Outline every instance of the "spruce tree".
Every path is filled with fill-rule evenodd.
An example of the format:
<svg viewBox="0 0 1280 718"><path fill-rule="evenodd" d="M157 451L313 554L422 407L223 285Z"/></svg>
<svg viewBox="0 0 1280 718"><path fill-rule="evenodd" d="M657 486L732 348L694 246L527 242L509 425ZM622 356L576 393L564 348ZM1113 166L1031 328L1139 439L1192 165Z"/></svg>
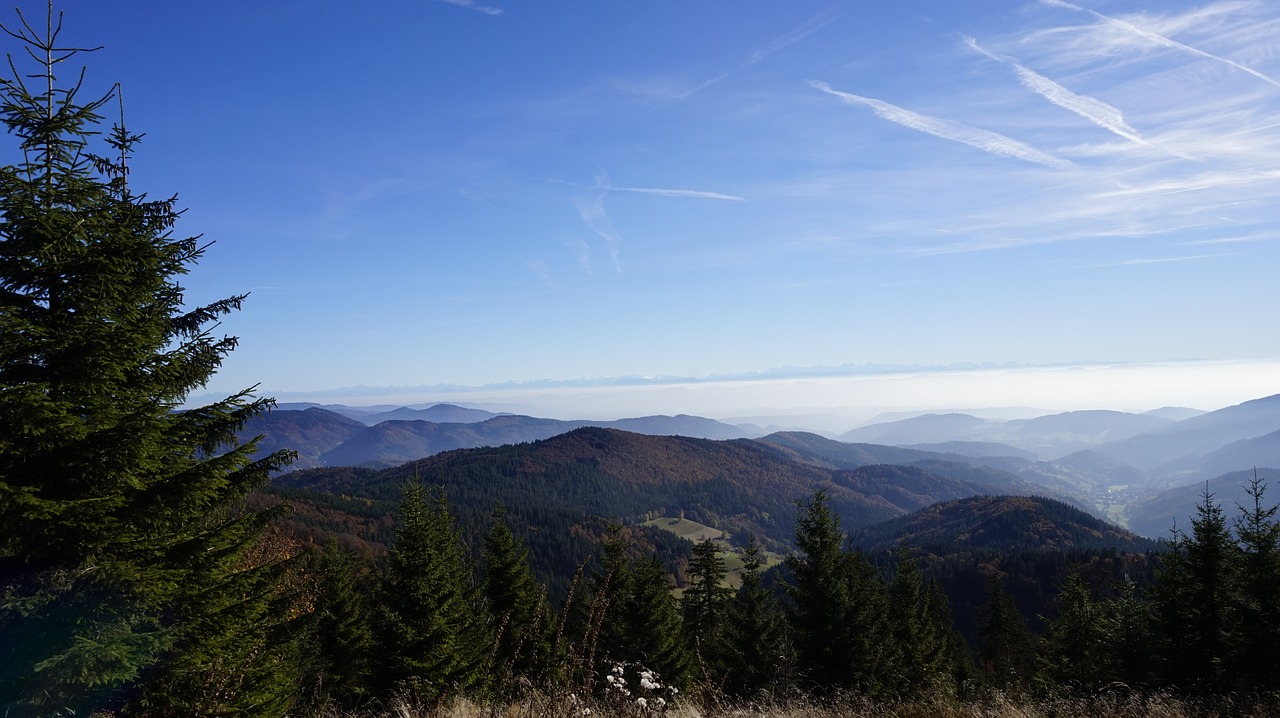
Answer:
<svg viewBox="0 0 1280 718"><path fill-rule="evenodd" d="M612 631L613 645L609 658L634 664L653 671L669 686L686 687L689 681L692 664L683 636L681 620L677 602L671 591L670 573L654 555L636 559L629 573L627 584L611 615L611 619L616 629Z"/></svg>
<svg viewBox="0 0 1280 718"><path fill-rule="evenodd" d="M544 671L550 658L550 635L553 628L545 598L545 589L534 577L528 562L528 548L517 541L504 519L505 513L500 510L483 541L483 558L485 569L482 591L495 635L494 643L488 662L491 671L505 682L514 677L532 678Z"/></svg>
<svg viewBox="0 0 1280 718"><path fill-rule="evenodd" d="M1105 633L1107 642L1106 653L1110 676L1115 680L1135 688L1149 685L1154 681L1156 667L1153 660L1156 648L1153 632L1152 605L1139 596L1136 585L1127 575L1116 595L1107 599L1103 605L1106 627Z"/></svg>
<svg viewBox="0 0 1280 718"><path fill-rule="evenodd" d="M878 695L889 689L900 662L899 647L890 640L885 586L863 553L843 550L845 538L837 515L830 510L825 493L818 492L810 503L802 504L795 541L805 557L791 556L787 562L794 576L794 583L787 587L792 600L791 620L795 639L798 668L803 677L818 691L853 689L871 695Z"/></svg>
<svg viewBox="0 0 1280 718"><path fill-rule="evenodd" d="M785 616L775 595L764 588L761 570L763 565L758 545L753 538L744 551L744 563L741 586L728 607L726 625L726 668L723 689L728 695L743 697L778 688L777 683L786 670L789 650L786 640Z"/></svg>
<svg viewBox="0 0 1280 718"><path fill-rule="evenodd" d="M602 543L598 566L591 570L589 582L583 587L577 589L567 602L561 619L561 631L569 637L567 649L561 649L561 641L557 638L555 650L562 652L565 662L564 678L567 683L585 688L594 681L599 659L611 657L619 640L614 634L621 630L616 619L617 606L623 599L630 585L631 565L631 545L620 524L613 523L608 526L606 535Z"/></svg>
<svg viewBox="0 0 1280 718"><path fill-rule="evenodd" d="M1078 573L1071 573L1058 594L1059 617L1049 622L1040 646L1039 655L1042 675L1053 684L1068 686L1074 690L1093 691L1112 679L1110 668L1108 625L1101 605L1094 600L1088 588Z"/></svg>
<svg viewBox="0 0 1280 718"><path fill-rule="evenodd" d="M1234 614L1239 624L1239 642L1236 672L1248 689L1258 691L1280 689L1280 660L1276 648L1280 643L1280 524L1276 520L1277 506L1264 504L1266 484L1255 475L1247 489L1251 504L1242 507L1235 524L1241 550L1239 569L1239 583Z"/></svg>
<svg viewBox="0 0 1280 718"><path fill-rule="evenodd" d="M285 711L294 692L291 647L281 628L279 564L252 560L247 554L271 516L244 512L240 500L290 458L287 451L254 460L254 443L238 444L234 432L271 403L246 391L202 408L181 410L190 393L208 381L237 340L212 335L218 317L240 308L244 294L190 309L178 281L201 257L207 245L172 234L179 213L175 197L153 200L131 188L127 175L139 137L120 122L101 137L102 116L113 96L83 98L84 73L67 83L54 73L78 53L58 42L62 21L50 7L45 30L37 30L23 18L10 34L38 65L32 74L20 70L0 83L0 117L18 145L21 162L0 168L0 527L0 701L11 716L109 711L202 714L254 709L261 716Z"/></svg>
<svg viewBox="0 0 1280 718"><path fill-rule="evenodd" d="M1019 687L1025 685L1033 674L1035 658L1035 640L1013 598L1006 590L1000 575L991 575L986 584L988 599L978 610L980 620L978 658L979 667L987 680L997 687Z"/></svg>
<svg viewBox="0 0 1280 718"><path fill-rule="evenodd" d="M900 695L921 694L944 683L951 668L948 646L949 631L953 628L949 621L943 626L939 621L934 596L925 586L916 560L907 556L903 552L889 588L888 616L893 640L901 655L900 668L895 679L896 692Z"/></svg>
<svg viewBox="0 0 1280 718"><path fill-rule="evenodd" d="M724 671L725 654L724 645L727 606L734 593L725 583L727 573L718 547L713 540L708 539L695 545L689 567L689 582L681 597L684 632L695 659L702 680L711 680L718 684Z"/></svg>
<svg viewBox="0 0 1280 718"><path fill-rule="evenodd" d="M310 639L314 652L311 682L311 702L318 709L332 704L345 709L353 709L370 696L374 642L368 596L357 560L352 554L340 548L335 539L329 538L315 560L316 586Z"/></svg>
<svg viewBox="0 0 1280 718"><path fill-rule="evenodd" d="M846 595L844 576L843 534L837 517L829 508L826 495L820 492L807 504L802 505L797 530L796 542L804 557L790 556L786 561L795 579L786 587L791 599L791 621L795 639L798 667L803 676L817 687L827 687L847 684L850 679L844 647L837 643L837 635L841 631L850 597Z"/></svg>
<svg viewBox="0 0 1280 718"><path fill-rule="evenodd" d="M1238 605L1236 575L1239 559L1239 547L1231 534L1223 511L1206 488L1192 523L1191 535L1175 532L1168 551L1161 555L1162 567L1158 575L1155 600L1163 648L1165 680L1184 690L1202 693L1218 693L1230 690L1235 677L1229 673L1236 640L1235 610Z"/></svg>
<svg viewBox="0 0 1280 718"><path fill-rule="evenodd" d="M949 689L962 685L972 677L973 671L972 657L966 640L956 625L949 600L938 581L932 578L928 583L927 598L928 610L933 624L939 632L942 648L943 674L940 688Z"/></svg>
<svg viewBox="0 0 1280 718"><path fill-rule="evenodd" d="M692 665L684 639L678 603L672 593L671 574L655 556L633 556L631 543L623 534L621 526L612 525L602 547L601 568L593 574L590 600L579 614L571 619L576 625L579 636L575 679L589 683L619 666L626 668L628 680L637 679L639 669L655 671L665 685L687 687Z"/></svg>
<svg viewBox="0 0 1280 718"><path fill-rule="evenodd" d="M432 701L481 686L490 642L483 620L484 610L461 538L442 492L435 496L415 480L405 486L394 543L388 551L377 616L378 648L383 660L382 677L385 689L413 691L418 698Z"/></svg>

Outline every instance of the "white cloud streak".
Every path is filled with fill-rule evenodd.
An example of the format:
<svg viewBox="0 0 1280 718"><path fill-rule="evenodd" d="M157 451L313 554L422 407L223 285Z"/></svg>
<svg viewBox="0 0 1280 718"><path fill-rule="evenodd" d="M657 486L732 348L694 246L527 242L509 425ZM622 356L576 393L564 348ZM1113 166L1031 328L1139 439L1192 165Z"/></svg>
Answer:
<svg viewBox="0 0 1280 718"><path fill-rule="evenodd" d="M647 194L675 198L691 198L730 201L746 201L743 197L715 192L695 190L658 188L616 187L611 190L614 191Z"/></svg>
<svg viewBox="0 0 1280 718"><path fill-rule="evenodd" d="M477 4L472 0L438 0L438 1L477 12L483 14L494 16L503 15L506 11L500 8Z"/></svg>
<svg viewBox="0 0 1280 718"><path fill-rule="evenodd" d="M722 81L735 74L762 61L771 55L800 41L829 24L837 18L838 14L833 7L769 42L763 47L755 51L742 63L707 80L690 90L679 95L677 99L683 99Z"/></svg>
<svg viewBox="0 0 1280 718"><path fill-rule="evenodd" d="M923 115L879 100L837 90L822 82L811 81L810 86L838 98L847 104L859 104L869 107L881 118L930 135L964 144L989 153L1060 169L1075 168L1076 164L1060 157L1004 135L950 120Z"/></svg>
<svg viewBox="0 0 1280 718"><path fill-rule="evenodd" d="M1178 50L1200 57L1222 63L1260 79L1274 86L1280 87L1280 82L1250 67L1227 58L1204 51L1155 32L1141 28L1127 21L1101 14L1093 10L1062 0L1039 0L1045 5L1088 14L1113 27L1162 47Z"/></svg>
<svg viewBox="0 0 1280 718"><path fill-rule="evenodd" d="M1149 258L1138 258L1096 265L1096 268L1123 267L1140 266L1163 264L1218 258L1229 255L1221 254L1205 254L1203 255L1195 255L1171 257Z"/></svg>
<svg viewBox="0 0 1280 718"><path fill-rule="evenodd" d="M604 208L603 203L606 193L601 192L589 199L583 199L575 202L575 206L580 216L588 228L604 240L615 269L619 273L621 273L620 256L621 237L613 226L609 217Z"/></svg>
<svg viewBox="0 0 1280 718"><path fill-rule="evenodd" d="M565 245L577 258L579 264L586 275L594 275L594 268L591 261L590 248L586 242L575 237L574 239L565 241Z"/></svg>
<svg viewBox="0 0 1280 718"><path fill-rule="evenodd" d="M614 226L604 206L604 200L610 192L624 192L681 199L703 199L740 202L745 201L744 197L709 191L667 188L615 187L611 186L607 177L602 175L597 177L592 196L575 200L574 205L580 217L590 230L604 240L615 269L620 274L622 270L620 260L621 236ZM583 243L577 250L580 263L588 274L593 274L587 245Z"/></svg>
<svg viewBox="0 0 1280 718"><path fill-rule="evenodd" d="M1095 98L1075 93L1054 81L1020 64L1014 59L991 52L981 47L973 37L965 37L965 42L970 48L992 59L1012 67L1023 85L1055 105L1074 113L1102 128L1132 142L1145 146L1151 146L1148 141L1126 122L1120 110Z"/></svg>

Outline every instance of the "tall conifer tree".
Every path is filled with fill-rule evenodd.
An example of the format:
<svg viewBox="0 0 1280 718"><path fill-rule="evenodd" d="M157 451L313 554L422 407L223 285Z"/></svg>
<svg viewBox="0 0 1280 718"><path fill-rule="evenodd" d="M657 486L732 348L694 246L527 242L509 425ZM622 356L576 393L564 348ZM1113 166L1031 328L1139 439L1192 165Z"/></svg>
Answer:
<svg viewBox="0 0 1280 718"><path fill-rule="evenodd" d="M631 543L623 534L620 526L613 525L603 544L600 569L593 574L591 597L584 614L570 619L581 626L580 668L586 670L588 682L593 679L592 672L606 673L619 664L627 665L630 675L642 668L657 672L664 684L684 687L689 679L691 663L684 639L678 603L673 595L670 574L655 556L633 556Z"/></svg>
<svg viewBox="0 0 1280 718"><path fill-rule="evenodd" d="M1058 593L1059 617L1049 622L1039 648L1039 658L1042 675L1054 683L1077 690L1092 691L1111 680L1108 632L1109 627L1102 606L1094 600L1088 588L1078 573L1071 573Z"/></svg>
<svg viewBox="0 0 1280 718"><path fill-rule="evenodd" d="M633 663L656 672L666 684L683 687L687 684L692 666L684 639L678 604L671 592L670 573L655 556L650 555L636 559L628 575L627 585L615 606L611 618L616 628L612 633L615 643L612 658Z"/></svg>
<svg viewBox="0 0 1280 718"><path fill-rule="evenodd" d="M744 563L741 587L728 605L726 625L726 673L724 683L725 692L734 696L750 696L762 691L775 689L787 666L789 648L786 642L785 618L777 598L764 587L761 570L763 566L759 547L753 538L744 551Z"/></svg>
<svg viewBox="0 0 1280 718"><path fill-rule="evenodd" d="M1153 658L1156 652L1151 604L1138 595L1137 585L1127 575L1115 595L1102 603L1105 616L1108 664L1112 678L1132 687L1148 686L1154 679L1156 666Z"/></svg>
<svg viewBox="0 0 1280 718"><path fill-rule="evenodd" d="M978 657L979 667L993 685L1004 687L1024 685L1032 676L1035 659L1035 640L1013 598L1006 590L1001 575L992 574L986 584L988 599L978 610L980 620Z"/></svg>
<svg viewBox="0 0 1280 718"><path fill-rule="evenodd" d="M374 643L368 598L356 558L339 547L336 541L330 537L314 562L317 581L310 637L315 651L311 671L311 700L317 708L333 704L348 709L353 708L369 697Z"/></svg>
<svg viewBox="0 0 1280 718"><path fill-rule="evenodd" d="M190 393L208 381L237 340L211 334L217 318L240 307L243 294L190 309L179 281L205 251L197 238L175 238L176 198L150 200L127 183L131 156L140 138L120 124L98 138L110 97L82 98L83 73L67 84L54 73L79 51L60 45L61 18L50 6L45 30L22 19L10 34L39 66L0 81L0 118L18 144L20 163L0 168L0 527L0 701L12 716L104 710L198 714L233 712L253 703L259 716L286 710L294 687L282 668L291 664L272 631L278 615L274 565L250 565L245 556L270 516L243 512L240 500L290 458L284 452L254 461L254 444L237 444L234 432L271 403L245 392L202 408L179 411Z"/></svg>
<svg viewBox="0 0 1280 718"><path fill-rule="evenodd" d="M1206 489L1192 521L1192 534L1175 533L1170 550L1161 556L1162 565L1154 595L1165 656L1165 679L1180 689L1205 693L1223 692L1231 687L1227 684L1235 678L1228 673L1235 642L1236 576L1240 552L1221 508Z"/></svg>
<svg viewBox="0 0 1280 718"><path fill-rule="evenodd" d="M922 693L941 684L951 668L947 642L952 624L941 625L938 619L933 595L925 585L916 560L903 553L889 588L888 618L894 642L900 652L901 662L895 681L897 694L904 695Z"/></svg>
<svg viewBox="0 0 1280 718"><path fill-rule="evenodd" d="M411 689L424 699L433 700L479 687L484 679L484 664L490 644L483 621L484 610L460 535L442 493L434 497L417 481L406 484L394 543L388 552L377 620L380 650L385 663L382 677L388 689Z"/></svg>
<svg viewBox="0 0 1280 718"><path fill-rule="evenodd" d="M838 516L829 508L827 496L820 491L809 503L802 505L797 530L796 543L805 556L790 556L787 562L795 577L788 589L792 599L792 623L796 645L797 665L802 677L819 690L854 689L873 696L892 688L891 683L899 668L900 653L889 635L886 588L864 554L843 549L845 538Z"/></svg>
<svg viewBox="0 0 1280 718"><path fill-rule="evenodd" d="M1280 658L1275 647L1280 646L1280 524L1276 520L1277 506L1264 503L1266 484L1255 475L1247 490L1251 500L1249 505L1241 507L1241 513L1235 523L1241 549L1239 587L1235 615L1241 626L1237 672L1247 687L1253 690L1273 690L1280 687Z"/></svg>
<svg viewBox="0 0 1280 718"><path fill-rule="evenodd" d="M718 683L725 667L725 652L724 645L728 604L735 592L724 583L727 573L717 545L708 539L695 545L689 568L689 582L681 597L684 632L698 664L701 679L710 678Z"/></svg>
<svg viewBox="0 0 1280 718"><path fill-rule="evenodd" d="M517 541L505 521L505 514L500 511L484 538L483 555L485 569L482 590L495 633L495 641L489 661L490 668L500 679L516 676L531 678L548 667L551 630L550 612L545 600L545 588L536 581L528 562L528 548Z"/></svg>

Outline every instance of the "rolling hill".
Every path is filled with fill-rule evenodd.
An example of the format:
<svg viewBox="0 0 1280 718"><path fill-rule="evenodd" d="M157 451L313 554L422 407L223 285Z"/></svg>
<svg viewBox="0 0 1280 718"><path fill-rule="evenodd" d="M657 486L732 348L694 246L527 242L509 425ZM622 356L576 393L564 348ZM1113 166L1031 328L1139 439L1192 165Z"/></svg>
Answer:
<svg viewBox="0 0 1280 718"><path fill-rule="evenodd" d="M298 452L298 458L292 467L299 469L323 465L321 456L366 430L366 426L360 422L325 409L313 407L302 410L274 410L260 415L249 421L238 434L241 441L261 436L258 446L258 455L265 455L280 449L292 449Z"/></svg>
<svg viewBox="0 0 1280 718"><path fill-rule="evenodd" d="M1155 496L1132 504L1128 509L1128 524L1132 530L1146 536L1168 538L1174 526L1184 531L1189 530L1197 508L1207 491L1230 519L1238 515L1238 506L1252 505L1245 489L1255 476L1255 469L1227 473L1206 481L1169 489ZM1256 471L1257 477L1266 482L1269 488L1263 498L1270 504L1280 503L1280 469L1258 467Z"/></svg>
<svg viewBox="0 0 1280 718"><path fill-rule="evenodd" d="M1171 472L1168 468L1158 471L1163 466L1191 463L1203 456L1234 442L1262 436L1280 430L1280 395L1273 395L1206 413L1173 423L1158 430L1134 436L1124 440L1099 445L1096 449L1156 475ZM1193 482L1202 477L1188 476L1186 482Z"/></svg>
<svg viewBox="0 0 1280 718"><path fill-rule="evenodd" d="M979 553L1013 554L1030 551L1117 550L1129 552L1141 552L1159 549L1158 543L1106 522L1067 504L1042 497L1018 496L975 496L934 504L910 514L852 532L849 541L871 555L887 553L902 547L943 557Z"/></svg>
<svg viewBox="0 0 1280 718"><path fill-rule="evenodd" d="M722 525L736 535L753 534L786 543L794 530L795 502L824 488L848 525L861 526L912 511L939 500L983 493L987 488L974 482L955 479L911 467L875 465L839 470L797 461L766 444L748 440L718 441L685 437L652 436L595 427L585 427L537 442L444 452L400 466L370 473L319 469L280 476L276 484L368 498L393 500L404 481L416 474L426 483L443 486L459 511L488 511L499 501L514 515L535 511L596 515L630 522L683 511L688 518L712 526Z"/></svg>

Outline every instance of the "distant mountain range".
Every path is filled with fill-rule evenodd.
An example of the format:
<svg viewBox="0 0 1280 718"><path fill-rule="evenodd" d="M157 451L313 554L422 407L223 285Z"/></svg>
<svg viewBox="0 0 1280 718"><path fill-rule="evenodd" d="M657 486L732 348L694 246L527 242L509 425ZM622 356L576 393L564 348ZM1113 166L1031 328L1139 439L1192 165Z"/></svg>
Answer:
<svg viewBox="0 0 1280 718"><path fill-rule="evenodd" d="M753 535L775 546L788 546L795 532L796 501L810 498L821 489L847 529L857 529L943 503L976 496L1053 494L1041 487L999 470L948 460L946 455L882 446L845 444L810 434L784 433L758 439L712 440L675 436L651 436L611 429L586 427L535 442L446 452L385 470L319 468L290 473L276 479L276 485L363 500L394 502L404 481L414 477L445 490L452 507L477 522L497 505L505 506L513 520L548 531L558 523L572 524L583 516L612 517L631 524L663 515L684 517L743 537Z"/></svg>
<svg viewBox="0 0 1280 718"><path fill-rule="evenodd" d="M1049 459L1161 429L1176 422L1171 419L1151 414L1136 414L1114 411L1092 410L1048 415L1026 420L1001 421L981 418L965 414L927 414L898 421L859 427L838 437L844 441L859 441L903 445L960 441L1002 444Z"/></svg>
<svg viewBox="0 0 1280 718"><path fill-rule="evenodd" d="M370 426L389 420L419 420L443 423L476 423L501 415L490 411L442 403L418 409L401 406L363 407L350 407L343 405L325 405L310 403L282 403L277 408L281 410L295 410L320 409L344 416Z"/></svg>
<svg viewBox="0 0 1280 718"><path fill-rule="evenodd" d="M543 439L584 427L614 428L643 434L716 439L745 438L759 434L742 428L700 417L684 415L629 418L613 421L568 421L490 412L443 404L419 410L403 408L361 414L344 407L345 414L315 405L299 409L279 408L249 421L239 434L242 440L262 435L261 451L292 447L300 454L293 469L333 466L389 467L446 451L528 442Z"/></svg>
<svg viewBox="0 0 1280 718"><path fill-rule="evenodd" d="M1142 414L1107 411L1081 411L1004 421L963 414L928 414L861 427L840 436L839 440L804 432L778 432L761 437L759 428L686 415L641 417L608 421L568 421L500 413L446 404L420 408L286 405L245 425L242 438L262 435L260 451L289 447L299 451L299 469L333 466L389 468L444 452L536 442L588 427L620 430L637 434L722 441L753 439L783 460L830 474L877 464L892 464L986 487L982 493L1044 494L1125 524L1148 536L1166 536L1176 515L1181 525L1194 512L1196 492L1176 492L1164 500L1160 493L1261 466L1280 466L1280 398L1278 394L1207 413L1172 407ZM899 505L881 495L898 512L911 510L911 501Z"/></svg>

